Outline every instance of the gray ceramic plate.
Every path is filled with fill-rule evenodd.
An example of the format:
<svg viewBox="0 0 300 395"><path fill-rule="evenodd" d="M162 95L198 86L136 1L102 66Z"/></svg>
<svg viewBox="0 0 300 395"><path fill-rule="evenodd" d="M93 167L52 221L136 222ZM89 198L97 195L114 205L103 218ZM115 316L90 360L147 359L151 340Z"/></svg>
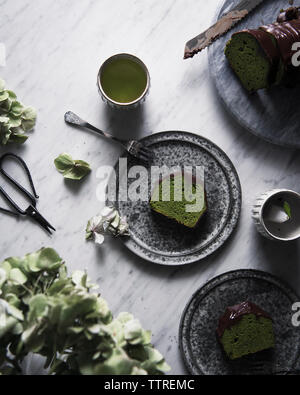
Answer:
<svg viewBox="0 0 300 395"><path fill-rule="evenodd" d="M181 321L179 338L181 351L188 371L194 375L216 375L247 374L241 362L234 364L228 360L222 351L216 336L216 330L220 316L224 314L226 308L244 301L250 301L257 304L272 316L274 323L274 328L276 339L276 347L269 358L275 372L295 368L295 362L299 359L300 351L300 337L299 328L292 327L292 304L298 302L299 298L290 288L275 277L267 273L249 270L239 270L241 271L230 272L215 278L195 293L185 310Z"/></svg>
<svg viewBox="0 0 300 395"><path fill-rule="evenodd" d="M139 256L151 262L164 265L184 265L203 259L221 247L229 238L236 226L240 215L241 205L241 188L237 173L232 163L223 151L207 139L190 133L173 131L161 133L146 137L143 141L152 151L154 155L153 165L160 166L166 165L170 167L177 166L204 166L206 174L205 179L209 210L196 229L190 230L162 216L152 212L149 204L151 191L149 194L149 202L130 202L117 201L117 207L122 215L126 216L130 226L131 237L127 239L122 239L130 250ZM128 156L128 167L141 164L135 159Z"/></svg>
<svg viewBox="0 0 300 395"><path fill-rule="evenodd" d="M234 32L247 28L257 28L263 24L271 23L275 21L280 9L289 7L288 0L264 0L251 14L224 36L218 39L209 49L209 61L211 74L216 86L218 93L228 110L241 125L259 137L275 144L296 148L300 148L299 118L298 114L300 99L300 89L295 88L293 89L282 86L278 87L273 87L269 90L263 90L251 95L242 86L231 69L224 54L224 50L226 43ZM231 7L239 2L239 0L226 0L217 14L217 19L225 12L231 9Z"/></svg>

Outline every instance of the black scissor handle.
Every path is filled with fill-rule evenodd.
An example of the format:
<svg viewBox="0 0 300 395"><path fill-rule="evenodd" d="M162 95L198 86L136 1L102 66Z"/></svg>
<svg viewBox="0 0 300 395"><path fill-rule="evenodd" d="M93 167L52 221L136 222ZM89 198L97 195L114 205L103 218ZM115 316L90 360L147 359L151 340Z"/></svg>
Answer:
<svg viewBox="0 0 300 395"><path fill-rule="evenodd" d="M12 153L6 153L0 157L0 173L7 179L28 198L31 202L34 207L36 202L39 197L36 192L33 182L31 174L24 160L20 157ZM32 189L33 194L28 191L19 183L10 176L3 168L3 161L8 158L12 158L19 162L25 171ZM22 215L26 215L26 211L21 209L11 198L4 190L0 185L0 191L4 197L8 202L18 213Z"/></svg>

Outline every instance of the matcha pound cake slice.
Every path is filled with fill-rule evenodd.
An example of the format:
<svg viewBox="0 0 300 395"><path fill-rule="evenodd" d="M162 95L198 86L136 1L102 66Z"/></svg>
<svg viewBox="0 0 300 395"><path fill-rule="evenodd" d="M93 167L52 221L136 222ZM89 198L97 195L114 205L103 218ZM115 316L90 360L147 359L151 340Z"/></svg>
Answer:
<svg viewBox="0 0 300 395"><path fill-rule="evenodd" d="M276 42L273 37L264 31L258 29L256 30L247 30L235 33L227 44L225 50L225 54L229 62L231 67L238 77L245 88L250 92L254 92L258 90L270 87L276 80L279 61L279 56L276 44Z"/></svg>
<svg viewBox="0 0 300 395"><path fill-rule="evenodd" d="M271 317L258 306L250 302L245 302L235 306L228 307L224 315L220 318L219 325L217 329L217 334L220 342L225 352L229 359L234 360L249 355L273 348L275 345L275 339L273 329L273 325Z"/></svg>
<svg viewBox="0 0 300 395"><path fill-rule="evenodd" d="M243 85L249 92L253 92L275 85L283 84L288 81L297 83L300 75L299 68L292 65L292 57L294 53L293 44L300 41L300 16L299 7L292 7L281 12L275 23L263 26L255 30L245 30L235 33L228 42L225 49L225 54L233 70Z"/></svg>
<svg viewBox="0 0 300 395"><path fill-rule="evenodd" d="M205 194L204 182L198 185L192 176L184 176L180 172L164 179L154 188L150 203L152 210L166 217L175 221L180 224L192 229L196 227L207 210L206 193Z"/></svg>

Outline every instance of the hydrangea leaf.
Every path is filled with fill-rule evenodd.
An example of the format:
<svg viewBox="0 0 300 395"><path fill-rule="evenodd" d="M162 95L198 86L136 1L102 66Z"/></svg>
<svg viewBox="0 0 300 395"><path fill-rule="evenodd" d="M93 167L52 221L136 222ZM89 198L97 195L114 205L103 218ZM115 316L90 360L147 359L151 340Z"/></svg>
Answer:
<svg viewBox="0 0 300 395"><path fill-rule="evenodd" d="M21 117L22 119L22 127L25 132L33 129L36 123L37 115L36 110L32 107L27 107L22 113Z"/></svg>
<svg viewBox="0 0 300 395"><path fill-rule="evenodd" d="M2 145L6 145L9 140L12 133L11 129L10 131L9 121L10 121L8 117L2 116L0 116L0 142Z"/></svg>
<svg viewBox="0 0 300 395"><path fill-rule="evenodd" d="M114 349L111 355L104 363L100 363L94 367L85 362L85 363L81 365L80 369L82 374L87 375L91 374L98 375L130 375L133 369L134 365L134 361L130 359L122 349Z"/></svg>
<svg viewBox="0 0 300 395"><path fill-rule="evenodd" d="M96 309L97 307L97 312L100 316L104 323L108 324L110 321L111 323L112 315L107 302L104 298L100 297L97 300L97 304Z"/></svg>
<svg viewBox="0 0 300 395"><path fill-rule="evenodd" d="M88 163L81 160L75 160L74 162L74 166L68 171L64 173L64 177L67 179L74 180L80 180L87 176L91 171L91 168L89 164Z"/></svg>
<svg viewBox="0 0 300 395"><path fill-rule="evenodd" d="M44 316L47 312L48 304L48 300L46 296L42 294L32 297L29 303L29 307L28 320L31 322L36 319L38 319Z"/></svg>
<svg viewBox="0 0 300 395"><path fill-rule="evenodd" d="M21 310L20 310L13 306L9 304L6 300L0 299L0 316L4 314L5 314L14 318L17 320L22 321L24 320L24 316Z"/></svg>
<svg viewBox="0 0 300 395"><path fill-rule="evenodd" d="M82 285L82 281L83 277L87 274L85 272L81 271L77 270L79 271L75 271L72 275L72 282L76 285L80 285L80 286Z"/></svg>
<svg viewBox="0 0 300 395"><path fill-rule="evenodd" d="M102 328L103 327L99 324L95 324L93 325L88 327L88 331L92 334L97 335L95 334L99 334Z"/></svg>
<svg viewBox="0 0 300 395"><path fill-rule="evenodd" d="M24 320L24 316L22 312L22 311L11 305L9 305L8 312L10 315L20 321L23 321Z"/></svg>
<svg viewBox="0 0 300 395"><path fill-rule="evenodd" d="M81 287L87 290L94 287L92 284L91 284L86 272L80 271L75 271L72 276L72 280L73 284L79 287Z"/></svg>
<svg viewBox="0 0 300 395"><path fill-rule="evenodd" d="M26 346L30 353L37 353L43 348L45 343L46 337L45 333L41 333L41 334L38 333L38 329L39 329L37 325L35 325L23 332L22 336L22 340Z"/></svg>
<svg viewBox="0 0 300 395"><path fill-rule="evenodd" d="M134 367L131 373L131 375L147 375L147 371L146 371L143 369L136 367Z"/></svg>
<svg viewBox="0 0 300 395"><path fill-rule="evenodd" d="M59 255L54 249L50 248L44 248L39 252L38 257L38 267L42 270L49 270L47 271L57 270L60 266L62 262L62 258Z"/></svg>
<svg viewBox="0 0 300 395"><path fill-rule="evenodd" d="M142 338L142 331L143 331L139 321L137 320L131 320L126 323L124 327L124 331L125 339L131 343L134 344L138 344Z"/></svg>
<svg viewBox="0 0 300 395"><path fill-rule="evenodd" d="M3 102L9 98L9 95L7 91L3 91L1 92L0 93L0 102Z"/></svg>
<svg viewBox="0 0 300 395"><path fill-rule="evenodd" d="M15 100L12 104L10 110L10 115L14 117L20 117L23 111L23 107L21 103ZM21 120L20 121L21 123Z"/></svg>
<svg viewBox="0 0 300 395"><path fill-rule="evenodd" d="M12 128L18 128L20 127L22 123L21 119L12 117L9 120L9 127Z"/></svg>
<svg viewBox="0 0 300 395"><path fill-rule="evenodd" d="M157 372L160 372L158 373L163 374L167 372L171 371L171 368L164 360L160 362L155 364L155 370L157 375Z"/></svg>
<svg viewBox="0 0 300 395"><path fill-rule="evenodd" d="M64 173L64 172L69 170L73 168L74 164L74 162L72 158L69 154L65 153L56 158L54 162L57 169L60 173Z"/></svg>
<svg viewBox="0 0 300 395"><path fill-rule="evenodd" d="M9 293L5 295L5 298L9 304L17 308L19 308L20 304L21 303L19 298L18 298L16 294L10 293Z"/></svg>
<svg viewBox="0 0 300 395"><path fill-rule="evenodd" d="M24 108L23 106L23 109L21 113L22 115L22 119L27 121L31 121L36 120L37 114L36 109L32 107L28 107Z"/></svg>
<svg viewBox="0 0 300 395"><path fill-rule="evenodd" d="M6 273L6 277L8 277L10 272L12 268L11 264L10 263L8 258L7 260L3 261L5 262L2 262L0 266L1 266L1 270L2 268Z"/></svg>
<svg viewBox="0 0 300 395"><path fill-rule="evenodd" d="M54 282L48 290L48 294L50 295L54 295L59 293L64 290L68 283L65 279L59 279Z"/></svg>
<svg viewBox="0 0 300 395"><path fill-rule="evenodd" d="M25 259L24 265L29 272L36 273L46 270L50 271L55 271L59 269L62 263L62 259L59 256L56 251L50 248L44 248L35 253L26 255L24 261Z"/></svg>
<svg viewBox="0 0 300 395"><path fill-rule="evenodd" d="M9 99L14 100L18 99L17 98L17 95L12 91L11 90L7 90L7 92L9 95Z"/></svg>
<svg viewBox="0 0 300 395"><path fill-rule="evenodd" d="M1 320L1 316L0 318L0 339L1 339L10 332L14 330L14 328L18 323L18 322L15 318L11 317L5 317L5 320Z"/></svg>
<svg viewBox="0 0 300 395"><path fill-rule="evenodd" d="M22 334L24 329L22 324L19 322L17 322L13 328L12 331L13 335L18 335L18 336Z"/></svg>
<svg viewBox="0 0 300 395"><path fill-rule="evenodd" d="M12 143L23 144L27 141L28 137L28 136L23 133L11 133L9 138L9 142Z"/></svg>
<svg viewBox="0 0 300 395"><path fill-rule="evenodd" d="M122 347L127 344L126 343L124 333L124 329L122 325L118 320L114 320L108 325L103 330L110 334L110 336L114 339L116 343L119 347Z"/></svg>
<svg viewBox="0 0 300 395"><path fill-rule="evenodd" d="M132 314L125 312L121 312L123 313L120 313L117 319L119 321L123 323L123 324L127 324L125 323L132 321L134 318Z"/></svg>
<svg viewBox="0 0 300 395"><path fill-rule="evenodd" d="M73 334L78 335L82 333L84 329L83 327L70 327L69 329L68 327L68 332L69 334Z"/></svg>
<svg viewBox="0 0 300 395"><path fill-rule="evenodd" d="M17 268L11 269L9 278L12 282L13 281L18 284L25 284L27 282L27 278L21 270Z"/></svg>
<svg viewBox="0 0 300 395"><path fill-rule="evenodd" d="M22 340L25 344L29 341L32 336L36 331L37 329L37 325L34 325L30 327L25 330L22 335Z"/></svg>
<svg viewBox="0 0 300 395"><path fill-rule="evenodd" d="M26 255L25 258L24 266L25 266L28 272L33 273L37 273L41 271L41 269L39 266L39 262L38 258L39 256L39 252L37 252L35 253Z"/></svg>
<svg viewBox="0 0 300 395"><path fill-rule="evenodd" d="M57 169L64 177L64 178L74 180L80 180L82 179L91 172L91 169L89 164L88 163L81 160L73 160L73 159L69 154L66 153L62 154L57 158L56 158L54 162Z"/></svg>
<svg viewBox="0 0 300 395"><path fill-rule="evenodd" d="M10 98L10 95L7 99L1 102L0 103L0 112L1 114L6 116L9 115L9 112L13 103L13 99Z"/></svg>
<svg viewBox="0 0 300 395"><path fill-rule="evenodd" d="M0 116L0 124L3 125L8 125L9 123L9 118L6 116L2 116L4 115Z"/></svg>
<svg viewBox="0 0 300 395"><path fill-rule="evenodd" d="M9 141L10 140L11 132L9 131L6 132L1 134L0 141L0 142L2 145L6 145Z"/></svg>

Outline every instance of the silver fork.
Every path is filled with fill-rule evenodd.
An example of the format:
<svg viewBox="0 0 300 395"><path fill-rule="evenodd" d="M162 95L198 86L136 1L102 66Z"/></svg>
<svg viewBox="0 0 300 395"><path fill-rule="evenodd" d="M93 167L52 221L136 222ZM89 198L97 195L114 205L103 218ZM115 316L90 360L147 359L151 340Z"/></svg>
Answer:
<svg viewBox="0 0 300 395"><path fill-rule="evenodd" d="M147 163L151 162L153 156L151 151L141 142L134 140L130 140L128 141L119 139L99 129L85 121L69 110L65 115L65 122L69 124L88 129L102 136L118 143L132 156Z"/></svg>

